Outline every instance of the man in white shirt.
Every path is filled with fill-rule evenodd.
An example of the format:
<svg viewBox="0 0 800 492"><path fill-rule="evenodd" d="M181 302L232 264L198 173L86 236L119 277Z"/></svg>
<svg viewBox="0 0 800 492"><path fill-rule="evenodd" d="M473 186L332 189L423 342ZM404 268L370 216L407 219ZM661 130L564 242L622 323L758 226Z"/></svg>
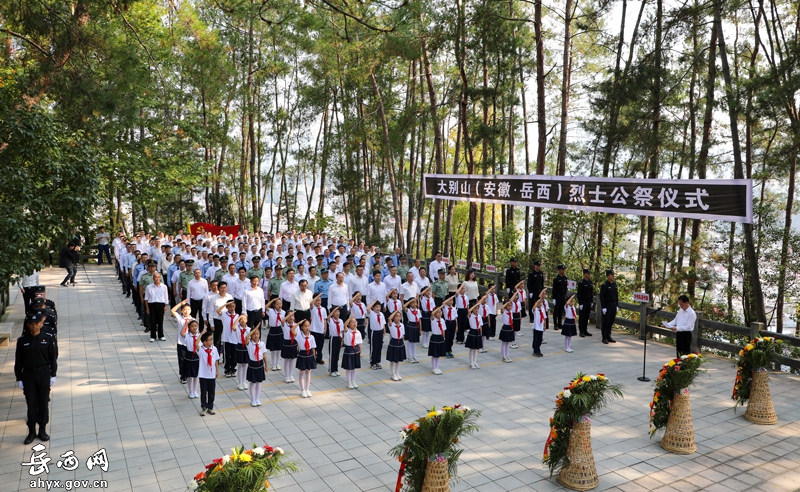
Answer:
<svg viewBox="0 0 800 492"><path fill-rule="evenodd" d="M441 252L436 252L435 258L429 265L428 270L428 274L432 284L438 277L438 271L441 269L447 271L447 264L443 262L443 258Z"/></svg>
<svg viewBox="0 0 800 492"><path fill-rule="evenodd" d="M676 333L676 347L677 357L691 353L691 349L692 333L695 327L697 316L690 303L688 296L682 295L677 299L680 309L673 320L663 322L664 326L669 328Z"/></svg>
<svg viewBox="0 0 800 492"><path fill-rule="evenodd" d="M259 285L259 277L252 277L249 281L249 286L244 292L242 297L243 307L247 314L248 318L248 326L252 328L259 324L263 319L265 312L265 297L263 289Z"/></svg>
<svg viewBox="0 0 800 492"><path fill-rule="evenodd" d="M190 301L191 310L191 314L201 325L203 320L201 312L202 308L203 299L208 290L208 283L201 275L201 270L197 267L194 271L194 278L188 282L187 289L187 297Z"/></svg>
<svg viewBox="0 0 800 492"><path fill-rule="evenodd" d="M246 290L250 288L250 282L246 275L246 270L243 266L238 269L238 277L231 282L228 289L235 301L236 309L237 314L241 314L243 307L243 297Z"/></svg>
<svg viewBox="0 0 800 492"><path fill-rule="evenodd" d="M20 276L20 280L19 284L23 298L26 315L30 309L31 303L35 295L33 288L39 285L39 271L34 270L32 274L25 276Z"/></svg>
<svg viewBox="0 0 800 492"><path fill-rule="evenodd" d="M349 289L353 296L356 292L360 292L362 295L366 296L369 282L368 277L364 275L364 267L360 265L356 267L356 274L351 276L349 279L345 276ZM366 303L369 304L369 301Z"/></svg>
<svg viewBox="0 0 800 492"><path fill-rule="evenodd" d="M298 288L292 295L291 308L295 313L295 320L299 323L304 320L310 320L310 310L313 297L313 293L307 289L307 281L304 279L298 283ZM282 288L286 283L285 281Z"/></svg>
<svg viewBox="0 0 800 492"><path fill-rule="evenodd" d="M295 274L294 269L290 268L286 270L286 281L282 283L279 292L279 296L284 304L284 306L289 306L292 304L293 294L298 290L299 286L295 279Z"/></svg>
<svg viewBox="0 0 800 492"><path fill-rule="evenodd" d="M414 279L416 279L420 277L419 269L421 265L421 264L419 259L415 259L414 262L414 266L409 269L407 273L412 273L414 277Z"/></svg>
<svg viewBox="0 0 800 492"><path fill-rule="evenodd" d="M340 310L340 319L347 320L349 316L349 302L351 298L351 294L348 286L344 281L344 274L340 272L336 274L336 282L329 287L328 292L328 303L329 311L332 311L337 306Z"/></svg>
<svg viewBox="0 0 800 492"><path fill-rule="evenodd" d="M374 281L368 285L366 297L368 305L371 305L375 300L383 306L386 302L387 291L387 287L385 283L381 282L381 273L376 271L373 275Z"/></svg>
<svg viewBox="0 0 800 492"><path fill-rule="evenodd" d="M220 350L222 332L223 328L221 316L218 311L224 306L226 305L229 300L233 300L233 298L228 292L228 284L223 281L218 283L218 293L211 298L211 307L213 324L211 324L214 334L214 343Z"/></svg>
<svg viewBox="0 0 800 492"><path fill-rule="evenodd" d="M308 282L308 288L313 294L316 283L320 278L316 274L317 269L316 266L310 266L308 270L308 275L305 277Z"/></svg>
<svg viewBox="0 0 800 492"><path fill-rule="evenodd" d="M419 289L418 285L414 281L415 277L413 273L409 271L406 276L407 281L402 284L399 290L400 296L400 300L404 303L409 301L410 299L415 298L419 295Z"/></svg>
<svg viewBox="0 0 800 492"><path fill-rule="evenodd" d="M213 265L210 265L206 270L204 277L209 281L214 279L216 273L221 267L219 259L219 255L215 254L213 256Z"/></svg>
<svg viewBox="0 0 800 492"><path fill-rule="evenodd" d="M387 292L393 289L399 290L400 287L403 282L402 278L397 274L397 267L393 266L389 268L389 275L384 278L383 282L386 286Z"/></svg>

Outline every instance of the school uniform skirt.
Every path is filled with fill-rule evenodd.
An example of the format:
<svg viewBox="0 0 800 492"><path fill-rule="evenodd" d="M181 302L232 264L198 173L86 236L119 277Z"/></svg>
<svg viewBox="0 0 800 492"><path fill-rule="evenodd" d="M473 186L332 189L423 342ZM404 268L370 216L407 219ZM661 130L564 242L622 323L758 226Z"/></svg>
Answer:
<svg viewBox="0 0 800 492"><path fill-rule="evenodd" d="M398 363L406 360L406 349L403 340L395 338L390 338L388 346L386 355L386 359L390 362Z"/></svg>
<svg viewBox="0 0 800 492"><path fill-rule="evenodd" d="M250 362L249 355L247 348L240 343L237 343L235 351L235 356L237 364L246 364Z"/></svg>
<svg viewBox="0 0 800 492"><path fill-rule="evenodd" d="M577 336L577 331L576 327L575 320L570 318L565 318L562 327L561 334L565 336Z"/></svg>
<svg viewBox="0 0 800 492"><path fill-rule="evenodd" d="M298 346L296 340L292 342L288 340L284 340L283 345L281 349L281 358L286 359L294 359L298 357Z"/></svg>
<svg viewBox="0 0 800 492"><path fill-rule="evenodd" d="M511 326L507 325L503 325L500 331L499 337L500 341L505 342L515 342L515 337L514 330Z"/></svg>
<svg viewBox="0 0 800 492"><path fill-rule="evenodd" d="M344 347L344 352L341 367L346 370L353 370L361 368L361 360L360 356L358 352L358 348L348 345Z"/></svg>
<svg viewBox="0 0 800 492"><path fill-rule="evenodd" d="M412 343L418 343L420 340L420 329L418 323L407 323L405 330L405 340Z"/></svg>
<svg viewBox="0 0 800 492"><path fill-rule="evenodd" d="M465 343L465 347L469 349L475 349L475 350L483 348L483 339L481 335L478 330L474 329L470 329L467 337Z"/></svg>
<svg viewBox="0 0 800 492"><path fill-rule="evenodd" d="M430 340L428 350L428 356L437 358L440 357L444 357L446 353L445 341L443 335L439 334L432 334Z"/></svg>
<svg viewBox="0 0 800 492"><path fill-rule="evenodd" d="M249 362L246 374L246 381L253 383L260 383L266 380L264 363L263 358L256 363L252 361Z"/></svg>
<svg viewBox="0 0 800 492"><path fill-rule="evenodd" d="M513 313L512 316L513 326L513 330L516 332L521 331L521 313Z"/></svg>
<svg viewBox="0 0 800 492"><path fill-rule="evenodd" d="M316 369L317 365L316 361L314 357L314 352L310 350L309 351L303 350L297 354L296 368L301 371L306 370Z"/></svg>
<svg viewBox="0 0 800 492"><path fill-rule="evenodd" d="M195 352L187 351L184 358L183 363L183 373L186 378L194 378L198 377L199 367L199 355Z"/></svg>
<svg viewBox="0 0 800 492"><path fill-rule="evenodd" d="M283 344L283 333L282 329L279 325L278 327L270 327L266 341L266 349L269 351L281 351Z"/></svg>
<svg viewBox="0 0 800 492"><path fill-rule="evenodd" d="M429 317L427 318L423 316L421 319L421 331L424 332L431 332L431 320Z"/></svg>

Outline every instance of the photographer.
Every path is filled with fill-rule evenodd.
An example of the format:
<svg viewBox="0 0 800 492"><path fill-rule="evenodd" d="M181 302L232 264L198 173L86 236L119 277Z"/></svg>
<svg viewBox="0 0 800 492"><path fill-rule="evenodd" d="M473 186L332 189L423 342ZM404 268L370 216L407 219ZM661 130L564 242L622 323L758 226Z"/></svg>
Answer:
<svg viewBox="0 0 800 492"><path fill-rule="evenodd" d="M79 259L80 246L75 245L72 241L61 248L59 255L59 267L67 269L67 274L64 279L60 284L60 286L66 286L68 280L71 285L75 285L75 276L77 272L77 266Z"/></svg>

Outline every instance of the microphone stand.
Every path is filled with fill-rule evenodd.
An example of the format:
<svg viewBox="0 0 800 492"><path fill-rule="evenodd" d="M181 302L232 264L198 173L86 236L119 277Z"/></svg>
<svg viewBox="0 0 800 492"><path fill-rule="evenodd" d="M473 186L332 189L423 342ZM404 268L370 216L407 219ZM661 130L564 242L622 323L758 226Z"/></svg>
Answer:
<svg viewBox="0 0 800 492"><path fill-rule="evenodd" d="M645 373L646 367L646 361L647 339L647 321L645 318L644 329L644 334L643 357L643 371L642 376L637 378L638 381L644 382L648 382L651 380L646 377ZM659 308L655 310L649 315L658 313L663 308Z"/></svg>

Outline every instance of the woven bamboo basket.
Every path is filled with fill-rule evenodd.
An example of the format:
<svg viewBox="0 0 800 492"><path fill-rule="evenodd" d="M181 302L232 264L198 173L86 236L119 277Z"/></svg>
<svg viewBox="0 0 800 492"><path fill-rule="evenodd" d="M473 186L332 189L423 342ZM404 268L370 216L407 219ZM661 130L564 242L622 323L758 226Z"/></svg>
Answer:
<svg viewBox="0 0 800 492"><path fill-rule="evenodd" d="M771 397L769 386L768 373L765 371L754 371L752 384L745 417L748 420L756 424L768 425L777 423L778 420Z"/></svg>
<svg viewBox="0 0 800 492"><path fill-rule="evenodd" d="M567 455L569 459L569 465L561 469L558 475L558 482L565 487L573 490L586 491L597 487L599 481L591 444L591 423L587 418L583 421L573 425L567 450Z"/></svg>
<svg viewBox="0 0 800 492"><path fill-rule="evenodd" d="M450 492L450 478L448 470L448 461L436 461L434 462L428 462L422 486L422 492Z"/></svg>
<svg viewBox="0 0 800 492"><path fill-rule="evenodd" d="M661 446L666 450L678 454L691 454L695 452L697 448L693 428L693 423L690 405L690 397L688 388L676 393L671 403L671 410L665 433L661 441Z"/></svg>

